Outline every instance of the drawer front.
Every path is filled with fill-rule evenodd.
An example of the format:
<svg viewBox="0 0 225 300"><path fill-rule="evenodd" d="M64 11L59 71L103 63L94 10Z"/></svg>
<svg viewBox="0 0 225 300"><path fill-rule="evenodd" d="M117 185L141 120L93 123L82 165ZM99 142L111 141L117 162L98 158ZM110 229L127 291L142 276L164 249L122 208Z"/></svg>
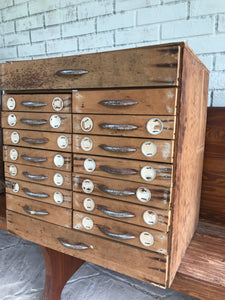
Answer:
<svg viewBox="0 0 225 300"><path fill-rule="evenodd" d="M42 113L14 112L2 112L2 128L10 128L30 130L46 131L59 132L71 133L72 129L71 118L71 114L56 114Z"/></svg>
<svg viewBox="0 0 225 300"><path fill-rule="evenodd" d="M75 91L72 93L73 105L73 113L84 114L113 114L124 115L128 114L137 115L166 115L171 116L176 114L177 97L178 89L176 88L165 88L161 89L122 89L100 90Z"/></svg>
<svg viewBox="0 0 225 300"><path fill-rule="evenodd" d="M106 137L105 135L103 139L101 136L90 136L74 134L73 137L73 152L78 153L91 155L110 156L116 157L127 158L138 160L145 160L169 163L173 162L173 149L174 143L173 141L159 140L148 139L132 138L127 139L122 137Z"/></svg>
<svg viewBox="0 0 225 300"><path fill-rule="evenodd" d="M3 111L34 112L40 112L45 113L43 112L62 113L70 113L71 111L72 102L71 98L71 94L15 94L6 94L2 96L2 107Z"/></svg>
<svg viewBox="0 0 225 300"><path fill-rule="evenodd" d="M108 135L115 136L140 137L148 138L167 139L175 139L175 118L172 116L134 116L108 115L97 115L77 114L73 114L73 133L84 134Z"/></svg>
<svg viewBox="0 0 225 300"><path fill-rule="evenodd" d="M63 253L91 262L138 279L159 284L165 286L167 270L167 261L168 257L154 252L148 251L111 240L103 238L79 231L66 228L48 223L9 211L7 212L8 228L9 231L21 237ZM81 249L80 245L83 245L83 249Z"/></svg>
<svg viewBox="0 0 225 300"><path fill-rule="evenodd" d="M30 148L7 146L3 146L3 157L4 161L11 163L17 163L21 164L34 166L53 169L63 171L67 171L71 172L72 168L72 154L68 153L52 151L48 151L37 149L32 149L32 153Z"/></svg>
<svg viewBox="0 0 225 300"><path fill-rule="evenodd" d="M130 203L121 201L117 201L110 199L91 195L90 197L79 193L73 193L73 207L76 211L80 211L87 214L90 213L99 216L104 217L108 217L112 219L122 221L128 223L133 224L166 232L168 231L168 210L152 208L142 205L137 205Z"/></svg>
<svg viewBox="0 0 225 300"><path fill-rule="evenodd" d="M42 148L50 150L61 151L71 152L71 134L65 134L45 132L21 130L14 129L3 129L3 141L5 145L9 145L27 147L42 149Z"/></svg>
<svg viewBox="0 0 225 300"><path fill-rule="evenodd" d="M84 231L100 236L111 239L142 248L146 250L154 251L163 254L167 254L167 234L165 233L146 228L124 223L106 218L100 217L79 212L80 211L73 211L73 228L77 230Z"/></svg>
<svg viewBox="0 0 225 300"><path fill-rule="evenodd" d="M154 86L175 86L179 84L179 75L180 45L172 45L161 47L145 47L137 49L128 49L124 50L73 56L69 57L43 59L35 61L17 62L12 62L6 65L7 71L1 79L1 86L2 90L19 90L32 89L36 90L49 89L56 89L91 88L139 87Z"/></svg>
<svg viewBox="0 0 225 300"><path fill-rule="evenodd" d="M47 186L15 179L17 180L15 180L11 178L6 178L5 182L6 184L6 193L12 194L13 195L31 199L36 200L50 204L54 204L54 205L68 208L72 208L72 191L67 190L59 189L56 187Z"/></svg>
<svg viewBox="0 0 225 300"><path fill-rule="evenodd" d="M8 177L15 180L20 179L25 181L37 183L45 185L49 185L60 188L67 189L71 189L72 185L71 184L71 173L66 172L62 171L58 172L54 170L49 169L30 166L29 168L25 165L15 164L5 163L5 177Z"/></svg>
<svg viewBox="0 0 225 300"><path fill-rule="evenodd" d="M58 207L48 204L37 201L30 200L26 198L15 196L16 195L7 194L6 197L7 205L7 209L13 211L30 216L34 218L40 219L54 224L66 227L71 228L72 224L71 223L71 210L66 208Z"/></svg>
<svg viewBox="0 0 225 300"><path fill-rule="evenodd" d="M82 173L88 176L91 174L110 178L126 180L138 182L145 184L146 183L150 183L156 185L171 187L172 183L173 170L172 165L151 162L151 163L144 161L138 161L106 157L98 156L90 156L78 154L73 154L73 167L75 172Z"/></svg>
<svg viewBox="0 0 225 300"><path fill-rule="evenodd" d="M153 207L168 209L169 207L171 195L171 189L168 187L164 187L127 181L118 180L97 176L86 176L79 174L75 173L73 177L73 189L75 192L84 193L87 197L94 195L104 197L108 197L113 199L126 201Z"/></svg>

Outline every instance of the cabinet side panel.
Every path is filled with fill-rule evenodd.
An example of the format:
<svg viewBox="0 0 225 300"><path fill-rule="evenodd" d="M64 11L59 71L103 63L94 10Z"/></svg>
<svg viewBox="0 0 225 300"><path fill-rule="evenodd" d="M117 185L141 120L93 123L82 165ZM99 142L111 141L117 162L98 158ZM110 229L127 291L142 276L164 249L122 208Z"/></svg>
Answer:
<svg viewBox="0 0 225 300"><path fill-rule="evenodd" d="M195 230L198 221L199 213L199 208L201 189L203 161L204 148L207 110L208 80L208 73L196 59L192 55L188 49L184 48L183 57L182 80L180 104L180 111L178 119L177 144L175 148L175 166L176 170L175 174L174 183L173 214L171 235L170 254L171 252L169 267L168 286L170 286Z"/></svg>

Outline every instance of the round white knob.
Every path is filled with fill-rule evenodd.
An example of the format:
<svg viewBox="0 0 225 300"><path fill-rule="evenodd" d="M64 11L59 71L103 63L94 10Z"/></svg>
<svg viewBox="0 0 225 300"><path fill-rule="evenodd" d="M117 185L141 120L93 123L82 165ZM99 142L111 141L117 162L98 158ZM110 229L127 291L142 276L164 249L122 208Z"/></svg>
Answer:
<svg viewBox="0 0 225 300"><path fill-rule="evenodd" d="M64 178L63 177L60 173L55 173L53 178L54 182L57 186L61 186L64 182Z"/></svg>
<svg viewBox="0 0 225 300"><path fill-rule="evenodd" d="M58 154L54 156L54 163L56 167L62 167L64 164L64 157L62 155Z"/></svg>
<svg viewBox="0 0 225 300"><path fill-rule="evenodd" d="M13 182L11 186L12 191L15 193L19 192L20 188L18 183L17 182Z"/></svg>
<svg viewBox="0 0 225 300"><path fill-rule="evenodd" d="M92 229L94 225L93 220L89 217L84 217L82 220L82 224L85 229L87 230L91 230Z"/></svg>
<svg viewBox="0 0 225 300"><path fill-rule="evenodd" d="M19 143L20 138L19 133L15 131L16 132L12 132L11 135L11 139L12 143L16 144Z"/></svg>
<svg viewBox="0 0 225 300"><path fill-rule="evenodd" d="M149 189L145 187L139 187L136 191L136 196L138 200L145 203L151 200L151 193Z"/></svg>
<svg viewBox="0 0 225 300"><path fill-rule="evenodd" d="M67 136L61 135L57 138L57 144L59 148L63 149L67 148L69 144L69 140Z"/></svg>
<svg viewBox="0 0 225 300"><path fill-rule="evenodd" d="M150 225L154 225L158 222L158 218L157 214L153 211L152 210L148 210L144 212L143 215L143 219L146 224Z"/></svg>
<svg viewBox="0 0 225 300"><path fill-rule="evenodd" d="M93 189L94 191L94 186L93 182L89 179L85 179L82 183L82 190L86 193L92 193Z"/></svg>
<svg viewBox="0 0 225 300"><path fill-rule="evenodd" d="M81 125L81 129L86 132L88 132L92 130L93 126L93 122L91 118L89 117L86 117L82 118L80 125Z"/></svg>
<svg viewBox="0 0 225 300"><path fill-rule="evenodd" d="M18 151L15 149L11 149L9 153L10 157L10 159L14 161L18 159Z"/></svg>
<svg viewBox="0 0 225 300"><path fill-rule="evenodd" d="M91 138L87 137L83 137L85 138L82 138L81 143L81 147L84 151L88 151L92 150L93 146L93 142Z"/></svg>
<svg viewBox="0 0 225 300"><path fill-rule="evenodd" d="M153 245L154 243L154 237L148 232L142 232L139 237L140 238L140 242L146 247L149 247Z"/></svg>
<svg viewBox="0 0 225 300"><path fill-rule="evenodd" d="M143 143L141 147L141 150L143 154L147 157L152 157L156 154L157 150L157 146L155 145L156 144L150 141L147 141Z"/></svg>
<svg viewBox="0 0 225 300"><path fill-rule="evenodd" d="M163 129L163 124L161 120L157 118L153 118L151 119L147 122L146 127L147 131L152 135L157 135L161 133Z"/></svg>
<svg viewBox="0 0 225 300"><path fill-rule="evenodd" d="M12 176L16 176L18 172L17 167L14 165L10 165L9 168L9 174Z"/></svg>
<svg viewBox="0 0 225 300"><path fill-rule="evenodd" d="M64 198L62 193L58 191L56 191L55 193L54 191L53 197L54 201L58 204L62 204L63 202L63 200Z"/></svg>
<svg viewBox="0 0 225 300"><path fill-rule="evenodd" d="M63 108L63 100L59 97L55 97L52 101L52 106L55 111L61 111Z"/></svg>
<svg viewBox="0 0 225 300"><path fill-rule="evenodd" d="M50 124L52 128L59 128L61 125L61 120L60 116L56 115L52 115L50 118Z"/></svg>
<svg viewBox="0 0 225 300"><path fill-rule="evenodd" d="M83 201L83 205L86 210L89 211L93 211L95 207L95 203L93 199L91 198L85 198Z"/></svg>
<svg viewBox="0 0 225 300"><path fill-rule="evenodd" d="M11 98L8 98L7 103L7 108L10 110L14 110L16 105L16 102L14 98L13 97L9 97Z"/></svg>
<svg viewBox="0 0 225 300"><path fill-rule="evenodd" d="M93 172L95 170L96 166L95 160L91 158L87 158L86 160L85 158L84 165L84 169L88 172Z"/></svg>
<svg viewBox="0 0 225 300"><path fill-rule="evenodd" d="M149 182L154 180L156 176L156 171L153 167L149 166L144 166L144 168L143 166L141 170L140 174L141 172L141 176L145 181L149 181Z"/></svg>
<svg viewBox="0 0 225 300"><path fill-rule="evenodd" d="M14 114L10 114L8 117L8 125L12 126L12 127L16 125L17 121L16 115Z"/></svg>

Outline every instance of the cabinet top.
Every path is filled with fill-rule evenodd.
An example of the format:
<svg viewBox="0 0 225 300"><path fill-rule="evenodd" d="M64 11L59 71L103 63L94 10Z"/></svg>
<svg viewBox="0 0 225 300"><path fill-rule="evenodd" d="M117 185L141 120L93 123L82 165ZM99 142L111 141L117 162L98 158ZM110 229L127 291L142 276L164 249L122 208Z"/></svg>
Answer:
<svg viewBox="0 0 225 300"><path fill-rule="evenodd" d="M127 49L105 52L44 59L24 61L7 62L0 65L0 88L6 91L45 90L65 90L95 88L148 87L179 86L181 78L182 62L183 57L182 53L184 48L188 49L191 53L195 61L199 64L199 68L206 68L189 47L184 42L160 45L156 45L138 48Z"/></svg>

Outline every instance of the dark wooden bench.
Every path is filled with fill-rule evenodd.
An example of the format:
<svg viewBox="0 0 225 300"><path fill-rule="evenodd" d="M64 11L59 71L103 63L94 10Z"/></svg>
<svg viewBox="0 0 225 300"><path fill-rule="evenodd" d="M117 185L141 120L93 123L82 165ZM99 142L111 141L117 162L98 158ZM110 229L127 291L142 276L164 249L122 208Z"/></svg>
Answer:
<svg viewBox="0 0 225 300"><path fill-rule="evenodd" d="M202 194L199 225L191 243L183 259L177 274L171 288L189 295L191 295L203 300L222 300L225 296L225 108L208 108L208 114L205 153L202 190ZM61 292L66 282L78 268L82 265L83 261L47 248L41 247L46 263L46 278L44 296L44 300L59 300ZM6 229L5 218L5 200L4 195L1 195L0 202L0 228Z"/></svg>

